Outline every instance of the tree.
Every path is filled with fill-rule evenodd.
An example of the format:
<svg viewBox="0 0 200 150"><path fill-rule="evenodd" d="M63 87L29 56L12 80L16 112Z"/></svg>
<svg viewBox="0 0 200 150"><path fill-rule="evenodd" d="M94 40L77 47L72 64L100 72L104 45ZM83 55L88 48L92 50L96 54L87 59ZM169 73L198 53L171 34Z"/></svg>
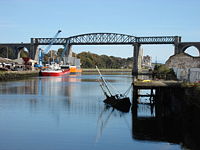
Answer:
<svg viewBox="0 0 200 150"><path fill-rule="evenodd" d="M78 56L76 57L80 58L81 62L81 67L84 68L95 68L95 66L98 66L100 68L128 68L132 67L133 61L132 57L127 59L118 57L103 55L99 55L88 52L83 52L76 55Z"/></svg>
<svg viewBox="0 0 200 150"><path fill-rule="evenodd" d="M175 73L172 68L168 68L166 65L162 64L156 64L153 71L153 75L158 78L163 79L176 79L176 77Z"/></svg>

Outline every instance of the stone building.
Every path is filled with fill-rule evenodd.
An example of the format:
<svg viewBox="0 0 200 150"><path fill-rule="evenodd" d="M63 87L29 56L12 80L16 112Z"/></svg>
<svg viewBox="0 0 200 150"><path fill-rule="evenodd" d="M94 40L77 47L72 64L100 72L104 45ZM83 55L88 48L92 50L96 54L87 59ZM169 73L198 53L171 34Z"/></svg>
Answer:
<svg viewBox="0 0 200 150"><path fill-rule="evenodd" d="M151 58L148 54L147 56L143 56L142 63L142 67L144 68L148 68L148 69L152 68L152 56Z"/></svg>
<svg viewBox="0 0 200 150"><path fill-rule="evenodd" d="M148 69L152 68L152 57L151 57L148 55L144 56L144 52L142 47L139 52L138 61L138 70L142 70L143 68L147 68Z"/></svg>
<svg viewBox="0 0 200 150"><path fill-rule="evenodd" d="M188 54L184 53L180 53L175 55L174 55L169 58L166 62L166 64L169 68L173 68L173 69L176 74L178 79L180 80L184 80L192 82L199 82L200 80L200 57L194 57Z"/></svg>

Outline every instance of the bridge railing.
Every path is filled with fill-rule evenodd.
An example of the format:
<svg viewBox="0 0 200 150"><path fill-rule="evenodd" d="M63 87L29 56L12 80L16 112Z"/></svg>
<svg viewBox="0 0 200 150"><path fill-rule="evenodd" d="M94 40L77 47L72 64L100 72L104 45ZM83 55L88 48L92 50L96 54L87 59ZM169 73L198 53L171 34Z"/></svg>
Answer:
<svg viewBox="0 0 200 150"><path fill-rule="evenodd" d="M48 45L53 41L54 41L53 45L62 45L66 43L67 41L68 40L70 39L66 38L32 38L31 41L33 44L42 45Z"/></svg>
<svg viewBox="0 0 200 150"><path fill-rule="evenodd" d="M165 36L161 37L138 37L136 38L136 42L142 44L175 44L173 43L177 42L178 37L176 36Z"/></svg>

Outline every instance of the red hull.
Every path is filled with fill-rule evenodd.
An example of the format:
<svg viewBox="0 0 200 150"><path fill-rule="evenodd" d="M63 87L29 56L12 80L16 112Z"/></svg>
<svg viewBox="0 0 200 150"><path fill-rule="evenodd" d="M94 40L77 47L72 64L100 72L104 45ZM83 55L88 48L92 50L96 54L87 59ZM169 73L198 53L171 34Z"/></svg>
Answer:
<svg viewBox="0 0 200 150"><path fill-rule="evenodd" d="M57 71L51 70L44 70L40 72L41 76L62 76L70 73L70 70L55 70Z"/></svg>

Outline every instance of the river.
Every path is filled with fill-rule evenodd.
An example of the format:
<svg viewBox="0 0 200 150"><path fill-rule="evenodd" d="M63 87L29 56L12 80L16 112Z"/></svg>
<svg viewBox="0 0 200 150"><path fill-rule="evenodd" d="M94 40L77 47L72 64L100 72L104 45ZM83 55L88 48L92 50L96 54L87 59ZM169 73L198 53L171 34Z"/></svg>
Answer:
<svg viewBox="0 0 200 150"><path fill-rule="evenodd" d="M7 82L0 82L0 150L108 150L134 150L177 150L186 149L181 144L173 142L166 141L162 139L158 139L154 140L146 138L142 139L135 135L134 122L131 111L129 113L125 113L105 107L103 101L105 97L97 81L99 75L83 75L75 76L72 75L64 77L36 77L24 80ZM132 79L131 75L124 75L105 75L105 78L110 81L112 85L122 92L125 92L129 87L131 85ZM142 105L139 110L142 116L152 116L151 112L148 105ZM128 96L132 99L132 93L130 92ZM148 137L142 134L143 132L139 136Z"/></svg>

